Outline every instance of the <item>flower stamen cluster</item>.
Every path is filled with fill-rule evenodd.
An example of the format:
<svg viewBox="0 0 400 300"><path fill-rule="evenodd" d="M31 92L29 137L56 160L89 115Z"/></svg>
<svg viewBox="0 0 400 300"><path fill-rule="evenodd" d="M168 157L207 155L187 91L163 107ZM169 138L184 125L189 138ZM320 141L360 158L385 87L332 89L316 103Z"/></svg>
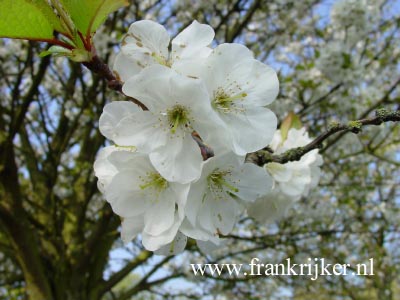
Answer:
<svg viewBox="0 0 400 300"><path fill-rule="evenodd" d="M184 106L178 104L167 110L167 113L168 121L171 127L171 133L174 135L178 127L188 127L190 122L189 114L189 110Z"/></svg>
<svg viewBox="0 0 400 300"><path fill-rule="evenodd" d="M228 170L222 171L218 171L220 170L216 169L209 175L207 179L208 181L208 185L209 189L214 191L218 190L223 192L224 191L224 187L233 192L239 192L239 189L234 186L233 185L228 183L225 179L226 176L230 175L230 173Z"/></svg>
<svg viewBox="0 0 400 300"><path fill-rule="evenodd" d="M212 102L213 107L217 109L219 111L223 113L227 113L232 111L238 108L235 102L242 100L246 97L247 97L247 93L241 93L231 96L229 96L226 92L221 89L222 90L217 90L217 91ZM244 112L243 109L242 112Z"/></svg>
<svg viewBox="0 0 400 300"><path fill-rule="evenodd" d="M148 174L145 180L140 176L139 175L139 179L143 180L144 183L141 185L139 185L140 189L145 190L143 189L152 188L158 192L161 192L165 190L168 186L168 181L165 180L160 174L156 172L151 172L153 173Z"/></svg>

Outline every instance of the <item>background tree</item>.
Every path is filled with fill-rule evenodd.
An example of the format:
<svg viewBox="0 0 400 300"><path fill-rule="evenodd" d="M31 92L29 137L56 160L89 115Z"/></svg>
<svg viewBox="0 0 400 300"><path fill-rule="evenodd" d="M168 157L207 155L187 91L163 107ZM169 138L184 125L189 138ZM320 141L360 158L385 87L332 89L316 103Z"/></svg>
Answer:
<svg viewBox="0 0 400 300"><path fill-rule="evenodd" d="M175 34L194 20L214 26L217 43L232 42L243 43L253 50L257 58L271 65L279 72L281 91L272 108L282 122L288 111L294 111L313 136L317 136L337 126L336 121L352 127L329 136L321 146L324 162L320 185L307 197L298 202L285 218L273 224L259 224L244 216L224 247L211 256L204 254L191 242L183 254L173 257L159 257L143 249L139 240L123 246L119 236L120 221L98 191L92 167L98 149L106 143L98 129L98 119L106 102L127 99L123 95L109 88L106 78L92 72L81 64L62 58L38 55L49 47L43 43L1 39L0 56L0 299L119 299L272 299L396 299L399 289L400 237L399 233L400 129L398 123L386 122L379 126L362 126L362 131L357 134L359 124L349 121L374 117L374 112L381 108L399 112L400 5L396 0L296 1L292 0L172 1L149 1L131 1L129 6L112 14L97 32L94 40L98 55L111 66L122 36L133 21L147 18L157 20ZM295 262L303 262L309 257L325 257L329 262L359 263L374 257L376 275L363 277L326 276L312 282L308 277L282 276L266 277L194 276L189 263L249 263L252 257L258 257L261 261L277 263L289 257Z"/></svg>

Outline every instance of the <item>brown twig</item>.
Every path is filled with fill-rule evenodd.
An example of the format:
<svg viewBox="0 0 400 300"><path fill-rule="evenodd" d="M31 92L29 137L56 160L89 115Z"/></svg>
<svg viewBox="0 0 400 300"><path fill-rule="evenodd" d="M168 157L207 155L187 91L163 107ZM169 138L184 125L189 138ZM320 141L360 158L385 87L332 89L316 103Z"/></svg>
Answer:
<svg viewBox="0 0 400 300"><path fill-rule="evenodd" d="M123 82L118 78L115 75L110 69L108 65L101 60L97 55L94 55L91 61L82 63L88 68L88 69L97 74L101 77L107 80L109 88L118 92L123 93L122 90ZM131 100L133 102L139 106L144 110L148 110L148 109L143 103L136 99L132 97L129 97Z"/></svg>
<svg viewBox="0 0 400 300"><path fill-rule="evenodd" d="M361 131L363 126L372 125L379 125L383 123L391 121L396 122L400 122L400 111L391 111L384 109L378 109L375 114L375 117L362 119L348 122L347 124L333 123L328 130L317 137L307 145L291 149L279 155L274 155L264 149L253 153L248 154L246 160L257 164L261 166L267 163L274 162L283 164L292 161L299 161L303 155L315 149L322 148L323 142L335 133L342 132L352 132L357 134Z"/></svg>

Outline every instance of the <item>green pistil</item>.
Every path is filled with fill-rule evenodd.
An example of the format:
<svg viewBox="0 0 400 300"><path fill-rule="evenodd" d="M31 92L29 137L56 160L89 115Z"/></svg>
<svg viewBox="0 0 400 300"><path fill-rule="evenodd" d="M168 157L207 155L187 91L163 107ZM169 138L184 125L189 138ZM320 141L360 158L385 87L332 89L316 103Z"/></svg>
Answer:
<svg viewBox="0 0 400 300"><path fill-rule="evenodd" d="M168 186L168 182L158 173L152 173L147 176L148 181L142 185L138 186L141 187L139 188L143 190L147 188L152 187L158 191L160 191L165 190Z"/></svg>
<svg viewBox="0 0 400 300"><path fill-rule="evenodd" d="M171 133L175 134L173 133L175 133L178 126L179 126L180 116L178 115L175 120L173 127L171 129Z"/></svg>
<svg viewBox="0 0 400 300"><path fill-rule="evenodd" d="M245 98L247 95L247 93L241 93L234 96L229 97L228 95L224 93L219 93L221 94L217 95L213 101L213 103L214 107L215 107L222 110L228 110L233 104L236 100L239 100Z"/></svg>
<svg viewBox="0 0 400 300"><path fill-rule="evenodd" d="M224 178L230 172L226 171L225 172L219 171L215 171L209 176L208 180L210 185L220 188L223 186L224 186L233 192L239 192L239 189L228 183Z"/></svg>
<svg viewBox="0 0 400 300"><path fill-rule="evenodd" d="M184 106L179 105L175 105L172 109L167 111L168 120L171 127L171 133L173 134L176 132L177 128L181 126L185 126L189 121L189 114L187 110Z"/></svg>

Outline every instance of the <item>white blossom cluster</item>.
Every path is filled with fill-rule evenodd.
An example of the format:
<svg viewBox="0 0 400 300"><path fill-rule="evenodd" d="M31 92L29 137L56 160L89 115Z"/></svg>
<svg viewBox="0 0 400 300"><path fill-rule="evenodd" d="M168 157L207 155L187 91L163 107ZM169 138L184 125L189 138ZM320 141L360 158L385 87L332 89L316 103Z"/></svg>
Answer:
<svg viewBox="0 0 400 300"><path fill-rule="evenodd" d="M195 21L172 40L163 26L148 20L133 23L122 43L121 51L116 57L114 71L124 83L122 90L128 96L138 100L146 106L147 111L128 101L120 101L107 104L99 121L100 132L115 145L101 149L94 166L100 189L116 214L122 217L122 239L127 243L140 233L145 249L163 254L172 254L182 251L186 244L187 237L196 239L200 247L207 247L207 243L219 244L219 237L230 233L238 217L253 202L271 193L273 182L272 178L266 170L250 163L245 163L245 155L263 148L273 140L277 124L276 116L267 107L278 95L279 84L275 71L268 66L256 60L250 50L240 44L222 44L210 49L215 34L211 27ZM300 185L293 177L295 184Z"/></svg>
<svg viewBox="0 0 400 300"><path fill-rule="evenodd" d="M351 45L363 38L369 31L371 31L379 16L379 6L383 4L381 0L341 0L334 3L331 12L331 18L333 27L338 35L344 35L345 42L349 45Z"/></svg>
<svg viewBox="0 0 400 300"><path fill-rule="evenodd" d="M297 201L303 196L307 196L312 188L318 185L320 174L320 167L322 164L322 156L318 154L318 150L315 149L305 154L299 161L289 162L285 164L272 163L268 163L264 166L267 171L273 178L273 188L268 194L260 198L249 206L248 210L248 214L259 222L272 221L277 220L286 213L287 209L291 207L293 203ZM277 130L271 143L270 147L276 154L280 154L292 148L305 146L311 141L304 127L300 129L291 128L288 132L287 138L283 141L281 130Z"/></svg>

